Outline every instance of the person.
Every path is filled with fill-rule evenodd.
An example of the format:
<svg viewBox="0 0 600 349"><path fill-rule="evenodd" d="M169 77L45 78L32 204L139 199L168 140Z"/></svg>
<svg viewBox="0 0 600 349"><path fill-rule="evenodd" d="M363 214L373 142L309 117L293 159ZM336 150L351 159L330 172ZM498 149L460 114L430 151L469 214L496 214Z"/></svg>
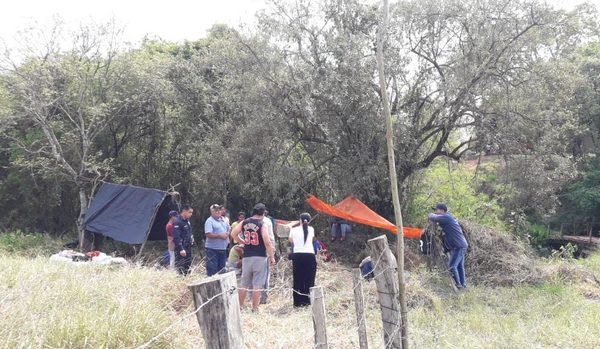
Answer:
<svg viewBox="0 0 600 349"><path fill-rule="evenodd" d="M223 219L227 224L228 226L232 225L230 223L230 216L229 212L226 208L225 206L221 206L221 215L223 218Z"/></svg>
<svg viewBox="0 0 600 349"><path fill-rule="evenodd" d="M314 231L313 227L309 225L311 218L310 214L306 213L301 213L300 218L301 226L294 227L290 230L289 241L293 249L293 301L294 307L310 306L310 301L309 296L310 288L314 286L317 265L316 261L315 252L313 245Z"/></svg>
<svg viewBox="0 0 600 349"><path fill-rule="evenodd" d="M167 236L168 247L169 259L169 269L174 269L175 263L175 247L173 239L173 229L174 223L178 215L178 212L172 209L169 213L169 220L165 227L166 232Z"/></svg>
<svg viewBox="0 0 600 349"><path fill-rule="evenodd" d="M240 211L239 213L238 211L237 219L236 221L232 223L230 228L233 230L235 227L237 225L246 219L246 214L244 211ZM230 244L233 246L235 243L233 234L231 234L230 237Z"/></svg>
<svg viewBox="0 0 600 349"><path fill-rule="evenodd" d="M348 221L334 216L331 220L331 243L337 239L340 241L344 241L346 238L346 234L351 231L351 227Z"/></svg>
<svg viewBox="0 0 600 349"><path fill-rule="evenodd" d="M236 242L244 244L244 253L242 265L241 287L239 290L239 298L240 306L243 310L247 290L251 290L252 310L257 312L260 301L260 290L265 284L268 263L275 264L274 251L269 239L266 227L263 223L264 215L266 208L264 204L260 203L254 206L251 217L246 219L232 230L232 233Z"/></svg>
<svg viewBox="0 0 600 349"><path fill-rule="evenodd" d="M313 242L313 246L315 253L316 256L320 256L323 261L326 262L330 262L332 259L332 257L328 250L327 246L315 236Z"/></svg>
<svg viewBox="0 0 600 349"><path fill-rule="evenodd" d="M268 209L265 209L263 221L263 225L265 225L267 230L268 238L269 236L269 241L274 250L275 262L279 261L278 260L278 256L276 250L276 244L274 230L274 222L273 218L268 215ZM267 304L270 275L270 271L269 264L267 264L267 271L266 269L267 276L261 292L260 304Z"/></svg>
<svg viewBox="0 0 600 349"><path fill-rule="evenodd" d="M93 232L86 230L84 232L84 238L82 247L84 250L89 252L94 251L101 251L104 241L104 235L100 233Z"/></svg>
<svg viewBox="0 0 600 349"><path fill-rule="evenodd" d="M226 265L227 271L234 271L237 275L241 273L242 263L243 258L244 254L244 244L236 244L231 248Z"/></svg>
<svg viewBox="0 0 600 349"><path fill-rule="evenodd" d="M346 220L342 220L340 223L340 229L342 237L341 237L340 241L344 241L345 240L348 233L351 233L351 223Z"/></svg>
<svg viewBox="0 0 600 349"><path fill-rule="evenodd" d="M225 268L227 257L227 249L229 242L230 228L222 216L222 206L218 204L214 204L210 206L211 216L206 219L204 227L206 238L205 244L206 252L206 270L208 277L216 274Z"/></svg>
<svg viewBox="0 0 600 349"><path fill-rule="evenodd" d="M191 206L187 205L183 205L178 217L175 220L173 224L173 237L175 256L175 267L180 274L185 275L189 275L192 259L192 253L191 248L194 242L191 225L189 219L193 214L193 210Z"/></svg>
<svg viewBox="0 0 600 349"><path fill-rule="evenodd" d="M438 203L435 207L431 208L435 211L427 216L429 220L438 223L444 233L443 240L444 245L449 251L448 267L454 282L454 286L458 289L464 289L466 286L466 278L464 266L465 255L468 247L468 244L465 238L462 230L456 219L449 213L446 205L442 203Z"/></svg>

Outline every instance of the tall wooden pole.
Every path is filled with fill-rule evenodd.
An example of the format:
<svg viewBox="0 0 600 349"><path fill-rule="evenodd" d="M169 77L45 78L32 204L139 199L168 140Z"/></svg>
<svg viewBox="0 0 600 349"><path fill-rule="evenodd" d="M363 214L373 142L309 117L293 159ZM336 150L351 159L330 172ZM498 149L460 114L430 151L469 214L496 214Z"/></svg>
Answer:
<svg viewBox="0 0 600 349"><path fill-rule="evenodd" d="M377 61L379 80L383 109L383 116L385 120L386 128L386 136L390 181L397 233L397 271L398 275L399 291L398 295L400 304L401 316L402 349L408 349L408 331L407 310L405 294L404 269L404 244L402 228L403 224L398 189L398 182L396 173L393 136L393 128L387 89L384 66L384 41L387 30L388 21L389 5L388 0L383 0L383 19L380 23L379 29L377 35Z"/></svg>

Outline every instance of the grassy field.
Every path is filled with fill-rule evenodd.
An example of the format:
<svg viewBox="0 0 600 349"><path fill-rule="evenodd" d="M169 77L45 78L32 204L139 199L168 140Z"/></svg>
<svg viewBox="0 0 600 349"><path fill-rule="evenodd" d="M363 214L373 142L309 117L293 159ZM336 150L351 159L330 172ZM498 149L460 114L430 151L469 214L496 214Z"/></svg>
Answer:
<svg viewBox="0 0 600 349"><path fill-rule="evenodd" d="M138 348L169 327L148 348L203 348L203 340L195 316L184 317L193 311L187 284L203 278L202 269L198 268L189 278L183 279L172 272L139 265L119 266L74 265L48 261L47 255L31 256L33 250L25 254L6 253L6 246L0 243L0 305L0 348ZM467 291L459 293L450 292L443 279L422 269L411 271L408 276L409 320L411 348L600 348L600 294L597 281L600 271L600 254L582 261L552 261L540 262L549 273L544 284L501 288L471 286ZM245 344L249 348L311 348L313 331L311 315L308 309L296 310L291 305L290 263L282 261L277 267L269 303L261 308L260 313L242 312L242 320ZM316 283L326 288L327 330L331 348L358 348L350 270L339 264L320 264ZM370 348L382 348L381 321L375 296L375 284L371 282L364 285L368 305L367 316Z"/></svg>

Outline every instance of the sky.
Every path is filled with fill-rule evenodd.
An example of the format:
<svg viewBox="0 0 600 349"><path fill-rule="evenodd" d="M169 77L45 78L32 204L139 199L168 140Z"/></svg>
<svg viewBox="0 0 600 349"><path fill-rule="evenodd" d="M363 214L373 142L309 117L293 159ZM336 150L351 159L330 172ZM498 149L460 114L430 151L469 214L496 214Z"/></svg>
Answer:
<svg viewBox="0 0 600 349"><path fill-rule="evenodd" d="M205 36L207 30L215 23L223 23L236 27L242 23L250 24L254 22L255 11L268 7L270 0L143 0L17 0L7 2L0 13L0 39L10 46L14 43L17 31L25 28L29 25L51 25L53 15L58 15L71 26L92 21L99 23L105 23L114 18L118 27L124 27L124 40L136 44L146 35L152 38L160 38L171 41L195 40ZM567 9L585 0L548 0L552 3ZM600 0L587 0L599 6Z"/></svg>
<svg viewBox="0 0 600 349"><path fill-rule="evenodd" d="M170 41L194 40L205 36L207 30L215 23L221 23L237 26L241 23L252 23L254 19L254 12L266 7L269 0L147 0L143 1L133 0L18 0L7 2L0 13L0 37L6 42L11 42L15 40L17 31L25 28L30 25L50 25L55 15L60 16L66 23L74 26L80 23L86 23L92 21L98 23L106 23L114 18L118 27L124 27L124 40L131 42L139 42L144 36L157 37Z"/></svg>

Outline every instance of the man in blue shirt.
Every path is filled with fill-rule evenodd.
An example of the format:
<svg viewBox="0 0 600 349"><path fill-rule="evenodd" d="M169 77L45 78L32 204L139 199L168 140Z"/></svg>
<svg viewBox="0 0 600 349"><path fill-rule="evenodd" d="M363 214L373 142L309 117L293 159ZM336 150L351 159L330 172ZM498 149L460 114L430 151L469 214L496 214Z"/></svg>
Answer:
<svg viewBox="0 0 600 349"><path fill-rule="evenodd" d="M449 251L448 267L454 281L455 285L458 289L462 289L466 287L466 279L464 265L464 260L468 245L461 228L456 219L449 213L446 204L440 203L433 207L434 212L428 215L429 220L438 223L444 232L443 242L445 246Z"/></svg>
<svg viewBox="0 0 600 349"><path fill-rule="evenodd" d="M173 223L173 237L175 257L175 266L178 272L183 275L189 275L192 259L192 254L191 247L194 242L191 226L189 220L193 213L193 209L188 205L183 205L180 213Z"/></svg>
<svg viewBox="0 0 600 349"><path fill-rule="evenodd" d="M229 242L230 225L224 220L222 213L222 206L214 203L210 208L211 216L206 220L204 228L206 237L205 248L206 246L206 271L208 276L212 276L225 268L227 259L227 249Z"/></svg>

